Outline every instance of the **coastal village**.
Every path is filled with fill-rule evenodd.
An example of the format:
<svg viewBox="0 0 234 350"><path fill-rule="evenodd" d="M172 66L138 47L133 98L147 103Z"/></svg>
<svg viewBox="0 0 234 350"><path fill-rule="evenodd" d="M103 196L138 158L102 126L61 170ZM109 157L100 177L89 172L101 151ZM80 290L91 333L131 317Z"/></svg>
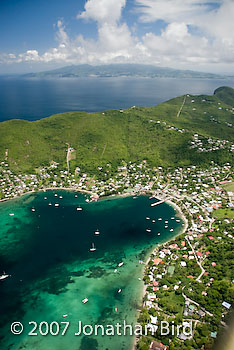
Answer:
<svg viewBox="0 0 234 350"><path fill-rule="evenodd" d="M146 326L151 330L163 321L184 326L192 324L192 332L189 336L180 331L173 335L162 336L157 332L137 339L137 349L145 350L150 349L158 350L169 349L210 349L219 332L226 327L226 319L231 308L234 297L234 286L233 265L234 261L233 248L234 188L232 167L228 163L222 167L213 163L209 168L205 169L194 166L185 168L165 169L161 167L151 168L145 160L138 164L122 162L117 171L113 171L110 163L98 168L96 174L91 176L86 173L82 173L80 168L76 168L75 173L71 174L68 170L61 170L59 164L54 162L48 167L42 167L34 174L23 175L17 174L10 170L7 162L3 161L0 165L0 197L2 201L18 197L22 194L50 189L68 189L90 193L90 200L96 200L100 197L114 195L131 195L150 194L150 200L157 199L161 203L166 201L175 206L184 223L183 233L168 242L155 248L150 257L145 265L145 272L144 276L145 290L143 305L139 313L138 321L142 326Z"/></svg>

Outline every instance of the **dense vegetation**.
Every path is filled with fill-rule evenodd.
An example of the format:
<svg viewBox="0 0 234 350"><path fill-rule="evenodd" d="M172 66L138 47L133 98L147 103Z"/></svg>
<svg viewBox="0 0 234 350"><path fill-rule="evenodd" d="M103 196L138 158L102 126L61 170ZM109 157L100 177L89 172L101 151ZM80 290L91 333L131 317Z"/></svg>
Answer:
<svg viewBox="0 0 234 350"><path fill-rule="evenodd" d="M110 110L103 113L92 113L76 112L59 114L33 122L21 120L12 120L0 123L0 160L6 159L11 167L17 171L31 171L42 165L47 165L53 160L65 166L68 144L76 150L76 159L70 162L72 167L80 166L83 170L91 172L95 169L108 161L115 165L119 164L120 160L133 161L139 161L145 159L152 165L171 166L186 166L192 164L206 165L212 160L220 164L227 162L233 162L233 152L221 147L217 150L209 152L200 152L196 149L191 149L191 142L194 134L198 134L206 140L210 138L228 140L230 144L234 143L234 136L232 123L234 118L232 107L222 102L229 97L231 88L222 88L221 95L217 93L213 96L182 96L156 106L147 108L141 107L130 108L122 111ZM183 107L180 114L178 114L182 105Z"/></svg>

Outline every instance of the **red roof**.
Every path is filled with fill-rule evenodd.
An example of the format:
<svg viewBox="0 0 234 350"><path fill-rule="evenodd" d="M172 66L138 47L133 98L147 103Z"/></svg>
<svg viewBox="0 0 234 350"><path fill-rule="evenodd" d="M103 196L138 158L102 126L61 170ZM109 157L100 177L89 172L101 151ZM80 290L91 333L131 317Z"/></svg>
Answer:
<svg viewBox="0 0 234 350"><path fill-rule="evenodd" d="M202 257L203 256L201 252L196 252L196 253L198 257Z"/></svg>

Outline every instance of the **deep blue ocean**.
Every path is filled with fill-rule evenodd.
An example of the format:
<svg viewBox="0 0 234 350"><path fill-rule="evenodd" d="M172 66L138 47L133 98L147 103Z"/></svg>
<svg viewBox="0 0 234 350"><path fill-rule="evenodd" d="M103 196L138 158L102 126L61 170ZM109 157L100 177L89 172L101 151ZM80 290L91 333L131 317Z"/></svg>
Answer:
<svg viewBox="0 0 234 350"><path fill-rule="evenodd" d="M81 111L94 112L112 109L127 108L134 105L141 106L153 106L170 99L187 93L192 94L213 94L214 90L221 86L230 86L234 88L234 79L193 79L159 78L128 78L124 77L116 78L106 78L52 79L48 80L36 79L8 78L1 77L0 80L0 121L16 118L20 118L28 120L35 120L50 116L50 115L69 111Z"/></svg>

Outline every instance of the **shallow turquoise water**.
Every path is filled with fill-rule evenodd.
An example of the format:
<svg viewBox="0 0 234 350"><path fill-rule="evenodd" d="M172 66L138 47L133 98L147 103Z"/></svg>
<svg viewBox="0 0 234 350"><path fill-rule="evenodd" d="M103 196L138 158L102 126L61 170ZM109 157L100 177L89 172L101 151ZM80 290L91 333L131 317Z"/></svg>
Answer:
<svg viewBox="0 0 234 350"><path fill-rule="evenodd" d="M49 192L25 196L19 199L0 204L0 272L5 271L12 276L0 282L1 313L0 328L1 350L55 350L130 349L134 339L130 336L84 335L74 336L78 329L78 320L85 324L108 326L119 323L136 324L137 308L141 307L141 299L143 284L138 278L142 276L142 265L138 262L145 257L155 244L169 239L181 230L181 224L170 218L176 216L174 209L165 203L154 207L150 206L151 201L146 196L109 199L86 203L85 196L78 194L76 199L74 192L63 191ZM31 321L39 322L71 322L65 336L61 336L63 325L58 336L48 335L28 336L29 331L34 327L27 323ZM20 321L24 326L23 334L13 335L10 330L11 322ZM97 250L93 252L88 251L93 242ZM168 230L164 228L164 220L169 220ZM82 304L83 298L88 298L88 303ZM95 235L96 228L100 230L100 235ZM80 204L82 211L75 210ZM150 233L146 232L147 227L151 229ZM125 263L118 268L120 262ZM174 227L174 233L169 231ZM162 216L162 221L157 220ZM8 215L14 212L14 216ZM55 207L56 202L59 206Z"/></svg>

